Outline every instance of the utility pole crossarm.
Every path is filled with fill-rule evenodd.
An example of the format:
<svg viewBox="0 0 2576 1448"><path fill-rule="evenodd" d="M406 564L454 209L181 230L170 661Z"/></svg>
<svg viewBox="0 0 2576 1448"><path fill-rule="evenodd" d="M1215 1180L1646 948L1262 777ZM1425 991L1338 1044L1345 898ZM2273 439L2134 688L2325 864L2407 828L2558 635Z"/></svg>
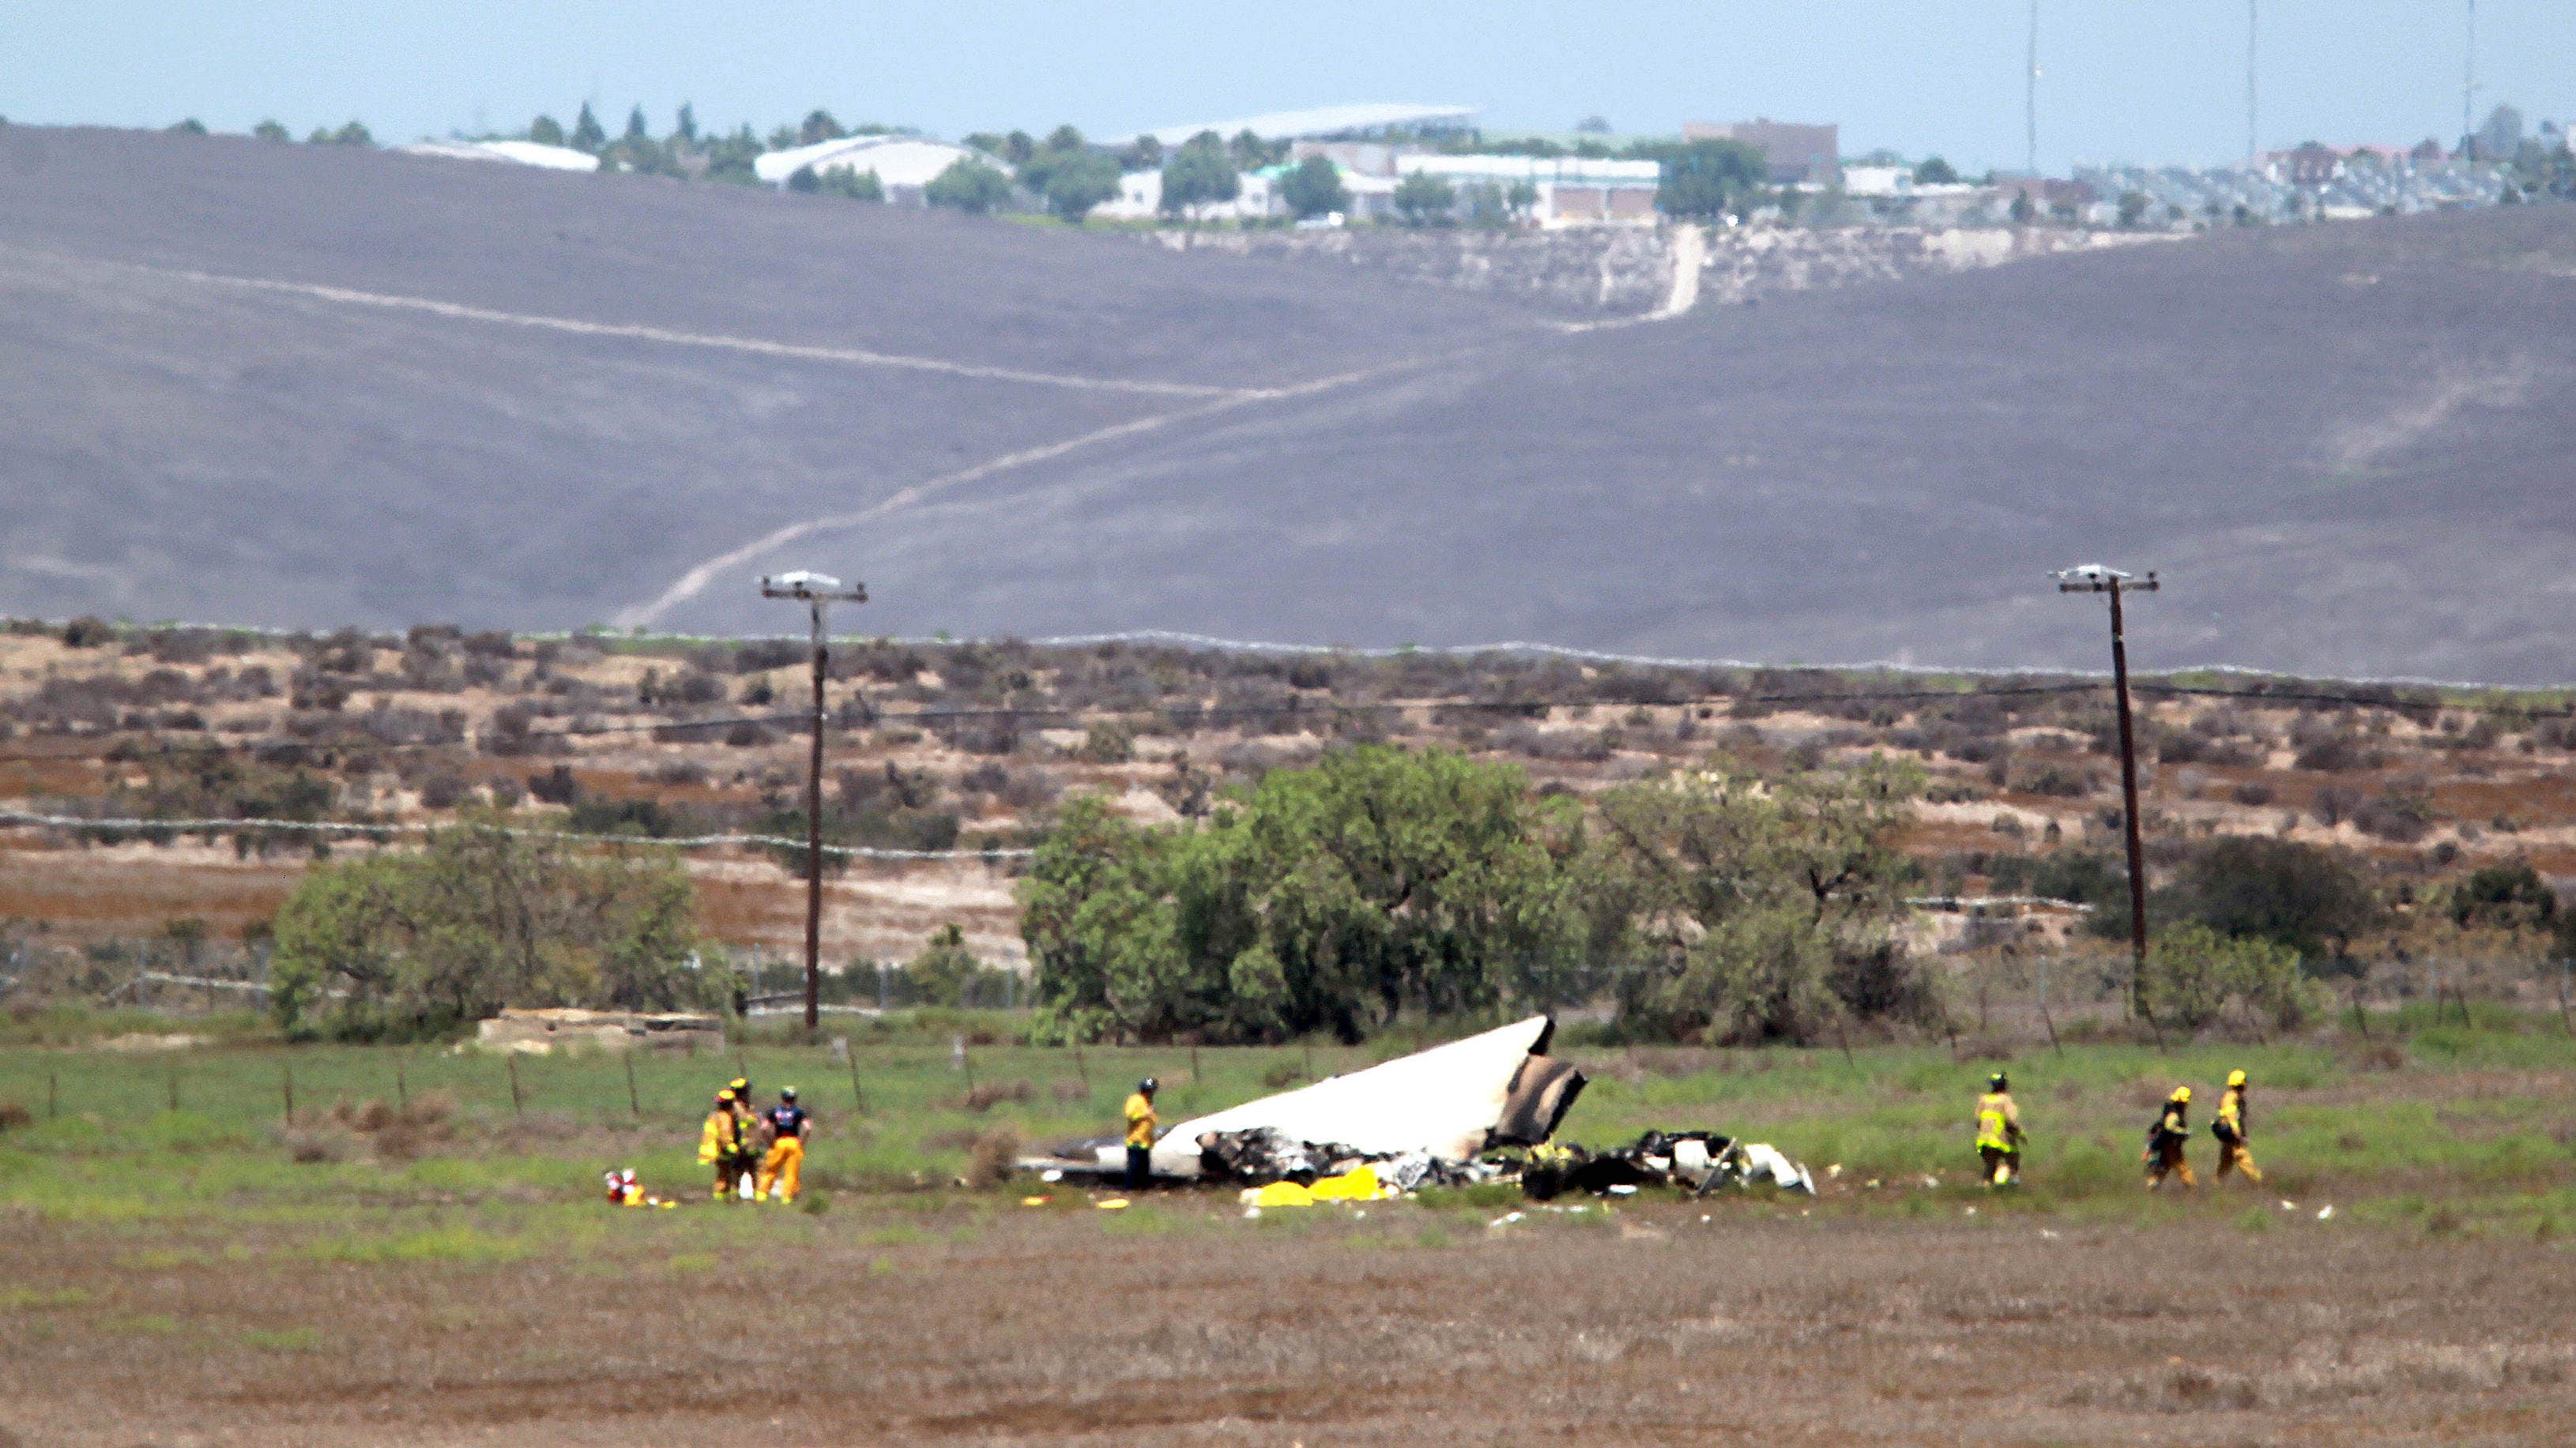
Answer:
<svg viewBox="0 0 2576 1448"><path fill-rule="evenodd" d="M811 655L811 710L809 722L808 832L806 870L807 893L805 927L804 1021L809 1037L819 1028L819 950L822 856L821 827L821 785L824 747L825 693L828 653L826 612L831 602L866 602L868 597L864 584L846 584L830 576L801 570L760 579L763 598L804 601L809 607Z"/></svg>

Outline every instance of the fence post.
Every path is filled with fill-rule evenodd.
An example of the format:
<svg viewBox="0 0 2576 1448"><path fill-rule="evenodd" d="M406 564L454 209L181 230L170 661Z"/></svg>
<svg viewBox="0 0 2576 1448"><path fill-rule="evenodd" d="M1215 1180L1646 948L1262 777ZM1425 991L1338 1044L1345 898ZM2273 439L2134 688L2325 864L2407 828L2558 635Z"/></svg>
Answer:
<svg viewBox="0 0 2576 1448"><path fill-rule="evenodd" d="M49 1070L47 1076L48 1087L47 1102L47 1113L49 1121L59 1117L58 1091L58 1077L56 1072Z"/></svg>
<svg viewBox="0 0 2576 1448"><path fill-rule="evenodd" d="M846 1053L846 1057L853 1091L854 1117L865 1113L864 1097L856 1059L857 1051L853 1049Z"/></svg>
<svg viewBox="0 0 2576 1448"><path fill-rule="evenodd" d="M2562 1015L2562 1025L2571 1037L2576 1037L2576 1016L2570 1015L2570 960L2562 957L2558 994Z"/></svg>
<svg viewBox="0 0 2576 1448"><path fill-rule="evenodd" d="M281 1081L285 1124L291 1127L295 1120L294 1096L291 1063L281 1063Z"/></svg>
<svg viewBox="0 0 2576 1448"><path fill-rule="evenodd" d="M505 1054L505 1062L513 1107L514 1117L523 1117L523 1103L519 1076L516 1066L516 1054L514 1050Z"/></svg>
<svg viewBox="0 0 2576 1448"><path fill-rule="evenodd" d="M408 1102L407 1080L402 1055L398 1050L394 1060L398 1106L407 1110Z"/></svg>
<svg viewBox="0 0 2576 1448"><path fill-rule="evenodd" d="M179 1069L175 1063L168 1068L166 1080L168 1111L177 1112L180 1108L179 1081Z"/></svg>
<svg viewBox="0 0 2576 1448"><path fill-rule="evenodd" d="M630 1113L640 1119L641 1113L633 1062L631 1046L622 1056L625 1077L630 1099Z"/></svg>
<svg viewBox="0 0 2576 1448"><path fill-rule="evenodd" d="M2063 1052L2054 1025L2048 1002L2048 962L2043 958L2038 964L2038 1004L2053 1052L2062 1057Z"/></svg>

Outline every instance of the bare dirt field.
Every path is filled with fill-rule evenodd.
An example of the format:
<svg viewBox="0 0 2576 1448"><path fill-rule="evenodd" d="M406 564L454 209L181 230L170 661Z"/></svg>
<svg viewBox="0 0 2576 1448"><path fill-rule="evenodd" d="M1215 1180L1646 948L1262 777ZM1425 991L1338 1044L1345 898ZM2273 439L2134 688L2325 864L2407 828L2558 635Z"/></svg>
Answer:
<svg viewBox="0 0 2576 1448"><path fill-rule="evenodd" d="M1117 1215L1062 1197L1047 1210L955 1205L935 1213L771 1214L753 1242L701 1251L718 1209L616 1215L587 1251L502 1263L273 1261L259 1231L212 1259L182 1248L101 1260L95 1239L20 1221L0 1232L0 1279L12 1284L0 1332L0 1422L29 1444L628 1443L650 1441L1081 1443L1928 1443L2559 1443L2576 1407L2576 1287L2563 1252L2527 1241L2427 1242L2360 1230L2231 1231L2214 1199L2151 1224L2096 1227L2007 1215L1890 1222L1756 1203L1664 1203L1483 1228L1486 1212L1401 1205L1253 1223L1214 1197L1153 1201Z"/></svg>

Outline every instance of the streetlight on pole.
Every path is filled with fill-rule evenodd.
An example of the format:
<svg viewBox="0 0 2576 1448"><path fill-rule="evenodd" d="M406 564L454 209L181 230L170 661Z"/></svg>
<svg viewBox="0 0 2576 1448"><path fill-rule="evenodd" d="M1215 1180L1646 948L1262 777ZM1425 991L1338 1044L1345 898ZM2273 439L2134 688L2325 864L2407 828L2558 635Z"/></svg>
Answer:
<svg viewBox="0 0 2576 1448"><path fill-rule="evenodd" d="M824 724L824 690L827 660L826 611L834 601L867 602L864 584L846 585L827 575L800 570L760 579L764 598L800 600L808 605L811 624L811 670L812 692L809 742L807 886L805 929L804 1020L809 1036L819 1028L819 929L821 905L821 788Z"/></svg>
<svg viewBox="0 0 2576 1448"><path fill-rule="evenodd" d="M2139 1015L2155 1025L2145 994L2147 935L2140 812L2121 599L2124 592L2156 592L2161 585L2151 570L2142 582L2125 573L2096 563L2055 572L2061 593L2095 593L2108 595L2123 788L2126 855L2129 878L2133 956L2132 1005Z"/></svg>

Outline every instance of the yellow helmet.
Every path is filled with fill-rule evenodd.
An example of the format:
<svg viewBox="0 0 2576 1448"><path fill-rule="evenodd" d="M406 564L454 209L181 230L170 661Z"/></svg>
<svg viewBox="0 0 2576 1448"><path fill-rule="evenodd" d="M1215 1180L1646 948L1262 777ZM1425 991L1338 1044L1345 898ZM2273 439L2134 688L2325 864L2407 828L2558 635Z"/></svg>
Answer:
<svg viewBox="0 0 2576 1448"><path fill-rule="evenodd" d="M2226 1083L2229 1088L2241 1088L2247 1085L2247 1073L2241 1069L2237 1069L2230 1072Z"/></svg>
<svg viewBox="0 0 2576 1448"><path fill-rule="evenodd" d="M731 1104L736 1098L734 1091L729 1088L722 1088L715 1094L715 1099L718 1104Z"/></svg>
<svg viewBox="0 0 2576 1448"><path fill-rule="evenodd" d="M2191 1089L2187 1086L2178 1086L2172 1093L2170 1099L2173 1103L2182 1104L2188 1104L2191 1099Z"/></svg>

